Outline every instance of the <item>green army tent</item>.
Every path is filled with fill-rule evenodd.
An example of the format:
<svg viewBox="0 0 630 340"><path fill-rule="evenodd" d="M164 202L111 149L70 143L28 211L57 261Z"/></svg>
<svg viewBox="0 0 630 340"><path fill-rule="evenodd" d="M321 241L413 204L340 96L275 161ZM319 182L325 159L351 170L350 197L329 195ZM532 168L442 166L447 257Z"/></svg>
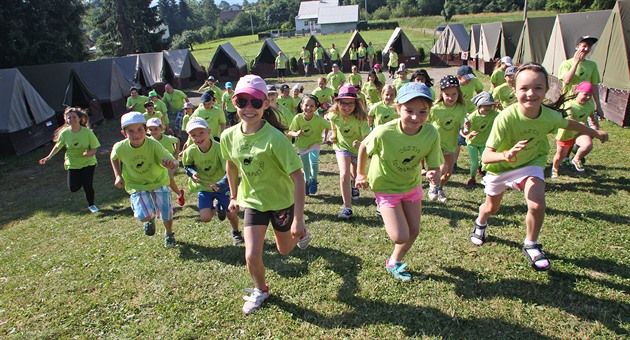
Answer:
<svg viewBox="0 0 630 340"><path fill-rule="evenodd" d="M212 76L221 81L237 81L243 76L247 74L247 63L231 44L232 43L227 42L218 46L218 47L209 65L208 72L210 76Z"/></svg>
<svg viewBox="0 0 630 340"><path fill-rule="evenodd" d="M385 46L383 50L388 51L390 47L393 47L399 57L399 63L404 63L408 67L418 67L420 62L418 52L407 36L401 28L397 27L392 34L388 42ZM368 44L365 44L367 49ZM467 34L464 35L467 37Z"/></svg>
<svg viewBox="0 0 630 340"><path fill-rule="evenodd" d="M472 24L471 27L469 42L470 41L468 57L468 66L472 67L473 69L478 70L478 62L480 47L480 42L481 24Z"/></svg>
<svg viewBox="0 0 630 340"><path fill-rule="evenodd" d="M167 50L163 51L164 59L166 62L166 71L165 75L166 81L172 84L177 88L185 88L194 85L198 85L204 82L207 77L205 70L200 66L192 54L188 49L180 49L178 50Z"/></svg>
<svg viewBox="0 0 630 340"><path fill-rule="evenodd" d="M470 36L463 24L448 24L438 38L430 52L430 66L460 66L466 63L466 56L470 46Z"/></svg>
<svg viewBox="0 0 630 340"><path fill-rule="evenodd" d="M275 60L281 50L278 46L273 39L269 38L264 41L258 54L255 58L252 66L251 73L259 76L265 78L269 77L273 77L277 75L275 68ZM285 66L288 68L288 65Z"/></svg>
<svg viewBox="0 0 630 340"><path fill-rule="evenodd" d="M537 18L527 18L524 23L522 31L513 56L513 62L517 64L522 64L530 62L542 63L555 21L555 17L541 17Z"/></svg>
<svg viewBox="0 0 630 340"><path fill-rule="evenodd" d="M353 43L357 50L362 42L367 48L368 44L363 38L358 31L355 30L353 34L349 40L345 48L341 54L342 64L343 69L347 70L351 70L351 65L349 51ZM382 63L386 64L385 62Z"/></svg>

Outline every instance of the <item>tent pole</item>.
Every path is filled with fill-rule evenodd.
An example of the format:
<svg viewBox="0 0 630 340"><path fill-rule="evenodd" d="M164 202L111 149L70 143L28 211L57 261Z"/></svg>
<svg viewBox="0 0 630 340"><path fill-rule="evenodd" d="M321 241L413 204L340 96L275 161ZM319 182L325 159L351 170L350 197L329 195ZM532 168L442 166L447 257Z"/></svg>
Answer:
<svg viewBox="0 0 630 340"><path fill-rule="evenodd" d="M527 14L528 0L524 0L523 15L523 20L525 21L527 18Z"/></svg>

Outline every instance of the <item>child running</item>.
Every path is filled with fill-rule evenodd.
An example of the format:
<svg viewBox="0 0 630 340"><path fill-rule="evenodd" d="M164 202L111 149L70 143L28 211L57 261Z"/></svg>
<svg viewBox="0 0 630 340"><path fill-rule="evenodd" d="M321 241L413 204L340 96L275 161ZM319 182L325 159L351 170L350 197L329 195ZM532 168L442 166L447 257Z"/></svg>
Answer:
<svg viewBox="0 0 630 340"><path fill-rule="evenodd" d="M571 119L565 119L555 109L561 105L563 98L549 107L542 104L548 89L548 75L544 67L535 63L527 63L519 68L514 79L518 104L503 110L496 119L487 142L482 158L484 168L489 173L484 177L486 200L479 208L479 214L474 223L470 239L473 244L480 246L486 241L486 229L488 218L498 212L505 190L512 188L524 192L528 210L525 220L526 232L523 248L523 252L533 268L538 271L546 271L552 266L542 250L542 245L537 242L545 214L545 184L543 170L550 150L547 135L561 128L571 130L597 138L604 142L608 140L607 132L594 130Z"/></svg>
<svg viewBox="0 0 630 340"><path fill-rule="evenodd" d="M519 68L515 66L511 66L505 69L504 76L505 82L495 87L492 91L492 95L493 99L497 102L497 109L502 110L515 103L516 103L516 97L514 92L513 83L513 79L514 75Z"/></svg>
<svg viewBox="0 0 630 340"><path fill-rule="evenodd" d="M290 130L287 135L295 138L295 145L301 158L303 166L305 182L306 195L316 194L318 189L319 156L321 147L322 137L322 133L330 128L330 124L326 119L315 113L320 104L316 97L312 95L308 95L303 98L300 111L302 112L295 116L290 125Z"/></svg>
<svg viewBox="0 0 630 340"><path fill-rule="evenodd" d="M497 62L493 71L490 78L491 86L491 90L494 90L498 86L505 83L504 75L507 68L512 66L512 58L508 56L505 56Z"/></svg>
<svg viewBox="0 0 630 340"><path fill-rule="evenodd" d="M176 241L172 230L173 218L173 211L169 185L168 169L177 168L177 160L157 141L146 137L147 128L145 119L142 113L132 111L123 115L121 119L121 132L126 139L116 143L112 148L110 158L115 178L115 186L120 189L125 189L130 195L131 206L135 217L144 223L144 231L146 235L151 236L155 234L155 216L160 217L163 221L165 229L165 247L176 247Z"/></svg>
<svg viewBox="0 0 630 340"><path fill-rule="evenodd" d="M347 76L347 82L351 84L356 87L358 84L359 88L362 84L362 76L359 74L358 69L356 66L352 66L351 70L351 74Z"/></svg>
<svg viewBox="0 0 630 340"><path fill-rule="evenodd" d="M178 138L176 137L164 134L164 130L162 122L159 118L152 118L147 120L147 127L150 138L157 140L167 151L173 155L176 160L179 158L180 148L180 143ZM169 177L170 181L169 186L178 197L178 202L179 206L183 206L185 203L185 199L184 190L179 188L174 178L174 174L177 168L173 168L168 170ZM146 119L146 112L145 117Z"/></svg>
<svg viewBox="0 0 630 340"><path fill-rule="evenodd" d="M201 222L210 222L216 213L221 222L227 217L232 227L232 238L235 246L244 242L243 236L239 230L239 220L236 211L229 211L229 188L225 168L225 162L222 156L219 143L211 139L211 131L204 119L195 116L190 121L187 127L187 131L194 143L183 152L182 162L189 178L189 187L192 192L198 192L198 197L200 218ZM217 203L213 204L216 199Z"/></svg>
<svg viewBox="0 0 630 340"><path fill-rule="evenodd" d="M429 120L437 129L440 134L440 142L444 158L444 162L441 167L440 171L441 177L439 184L430 183L429 194L429 199L433 201L437 199L441 202L446 202L447 198L444 187L451 177L456 156L455 150L459 148L458 141L459 131L463 127L466 114L466 107L464 103L464 98L460 89L458 80L455 76L447 75L440 80L440 93L435 105L431 109Z"/></svg>
<svg viewBox="0 0 630 340"><path fill-rule="evenodd" d="M379 80L377 76L376 71L372 70L368 74L366 83L364 83L361 90L366 96L367 101L366 105L368 109L373 105L381 101L380 93L384 84Z"/></svg>
<svg viewBox="0 0 630 340"><path fill-rule="evenodd" d="M218 141L221 133L225 129L227 121L225 114L223 111L214 105L216 100L215 94L211 89L202 93L201 100L202 106L198 107L193 113L192 117L200 117L207 121L214 139ZM185 144L190 145L190 140ZM186 129L185 125L183 128Z"/></svg>
<svg viewBox="0 0 630 340"><path fill-rule="evenodd" d="M405 84L409 82L409 79L407 79L407 70L405 64L401 63L397 71L397 78L393 80L392 85L398 90Z"/></svg>
<svg viewBox="0 0 630 340"><path fill-rule="evenodd" d="M344 206L341 212L338 216L339 219L349 219L353 217L352 204L352 200L358 200L359 196L359 190L354 185L354 178L356 178L356 167L358 148L361 142L370 133L365 109L357 94L356 89L352 86L348 84L343 86L340 90L339 96L335 99L335 103L329 110L327 117L331 124L332 135L331 140L333 144L339 169L340 183L340 189Z"/></svg>
<svg viewBox="0 0 630 340"><path fill-rule="evenodd" d="M477 110L470 114L461 133L468 140L467 147L471 163L470 170L470 178L467 184L467 189L473 189L476 185L476 175L481 173L481 165L479 161L481 155L484 149L494 121L499 113L494 107L495 103L492 96L489 92L483 91L472 98L473 103L477 106Z"/></svg>
<svg viewBox="0 0 630 340"><path fill-rule="evenodd" d="M443 160L440 145L439 134L433 126L426 123L432 103L432 99L428 87L420 83L408 83L401 87L397 100L396 109L401 118L377 127L360 145L358 159L358 172L356 186L365 189L369 186L373 191L382 216L387 234L394 243L394 251L386 262L385 269L397 279L410 282L413 278L406 268L408 263L401 262L419 234L423 192L421 184L420 160L425 158L429 169L426 175L431 182L440 181L439 168ZM367 157L371 157L369 171L366 176Z"/></svg>
<svg viewBox="0 0 630 340"><path fill-rule="evenodd" d="M368 115L368 122L369 126L374 128L380 125L382 125L399 117L398 116L393 106L395 98L396 98L397 92L394 86L388 84L384 86L380 96L384 99L383 100L373 105L370 109Z"/></svg>
<svg viewBox="0 0 630 340"><path fill-rule="evenodd" d="M83 187L88 205L88 210L92 213L96 213L100 211L95 205L95 194L93 186L94 171L97 164L96 153L101 144L91 129L89 129L89 117L85 111L76 107L67 107L64 114L66 124L56 130L53 139L55 145L47 156L39 160L39 164L44 165L65 146L66 152L64 158L64 168L68 171L67 180L67 185L71 192L76 192Z"/></svg>
<svg viewBox="0 0 630 340"><path fill-rule="evenodd" d="M420 82L425 84L429 89L433 99L436 99L435 92L432 87L433 87L433 78L430 77L428 73L425 69L419 69L421 70L414 71L411 76L410 78L410 82Z"/></svg>
<svg viewBox="0 0 630 340"><path fill-rule="evenodd" d="M592 137L586 134L580 134L574 131L559 128L556 138L557 149L553 161L551 173L551 178L558 178L558 169L561 161L568 156L570 151L574 144L579 146L574 158L569 162L575 167L578 172L584 172L585 168L581 160L591 151L593 146ZM567 117L585 125L587 124L597 130L599 129L595 113L595 105L592 99L594 88L590 82L582 82L577 85L574 90L576 97L564 104L569 114Z"/></svg>
<svg viewBox="0 0 630 340"><path fill-rule="evenodd" d="M306 248L312 238L305 226L304 218L305 186L301 162L290 141L283 132L286 128L280 124L276 112L270 108L270 103L267 97L267 85L263 79L255 75L247 75L238 80L233 98L241 122L222 133L220 146L222 155L226 160L226 168L231 195L229 206L229 211L238 212L240 206L244 208L244 222L245 256L248 270L252 278L255 288L245 290L252 295L244 296L245 302L242 309L245 314L250 314L256 311L269 296L269 289L265 279L265 267L263 261L263 252L265 235L270 221L273 226L276 246L280 254L285 255L291 252L296 245L302 249ZM238 184L239 173L242 178Z"/></svg>

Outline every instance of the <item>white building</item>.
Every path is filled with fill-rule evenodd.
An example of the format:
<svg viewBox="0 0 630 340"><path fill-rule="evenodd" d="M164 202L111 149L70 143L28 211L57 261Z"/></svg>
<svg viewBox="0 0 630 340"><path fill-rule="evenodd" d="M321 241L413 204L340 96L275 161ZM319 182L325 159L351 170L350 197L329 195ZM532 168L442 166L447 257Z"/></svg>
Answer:
<svg viewBox="0 0 630 340"><path fill-rule="evenodd" d="M295 18L296 31L304 31L307 33L320 31L324 34L337 33L351 31L356 29L359 22L359 5L343 6L339 6L338 0L319 0L317 1L305 1L301 2L298 14Z"/></svg>

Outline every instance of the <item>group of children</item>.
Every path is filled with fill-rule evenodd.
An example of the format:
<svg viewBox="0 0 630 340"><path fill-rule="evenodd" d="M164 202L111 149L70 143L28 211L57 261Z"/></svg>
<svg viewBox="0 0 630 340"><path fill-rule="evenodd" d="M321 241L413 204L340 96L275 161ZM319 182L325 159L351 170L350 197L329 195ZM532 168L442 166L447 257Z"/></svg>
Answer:
<svg viewBox="0 0 630 340"><path fill-rule="evenodd" d="M488 218L498 211L505 190L511 188L524 192L528 210L525 221L527 228L523 252L535 270L548 270L551 265L537 241L545 215L544 168L549 150L547 135L556 132L563 143L554 158L554 169L570 147L570 140L577 137L582 152L575 156L578 161L591 146L590 138L607 141L607 133L581 124L592 108L589 103L592 85L581 84L576 87L577 97L563 106L564 98L550 105L542 104L548 89L548 74L542 66L530 62L514 70L506 65L503 78L512 86L513 105L508 101L500 114L495 108L496 99L482 88L470 69L462 67L456 76L449 75L440 80L437 99L431 89L432 81L425 70L415 71L407 82L404 64L398 67L400 86L382 85L376 64L359 92L357 80L349 77L334 87L327 87L328 80L322 77L314 93L302 95L299 84L290 94L288 85L280 86L280 93L255 74L242 77L233 90L226 84L228 96L222 95L224 110L229 100L239 121L226 128L225 114L214 105L216 93L208 89L202 96L202 105L191 113L193 107L187 107L182 128L189 138L181 159L189 180L190 191L198 192L200 219L209 222L215 214L230 221L235 243L244 242L247 268L255 286L244 299L243 312L249 314L257 310L269 296L262 255L266 231L271 221L278 252L286 255L297 246L304 250L313 238L304 224L305 197L318 192L319 153L324 142L331 141L339 169L339 184L344 206L337 218L348 219L353 216L352 201L359 198L359 189L371 188L388 235L394 244L394 250L385 263L386 271L401 281L413 280L403 259L419 234L423 193L422 176L429 180L429 199L447 201L444 189L451 175L461 140L465 139L471 157L470 186L474 186L477 173L485 170L485 199L474 222L470 240L475 246L485 243ZM171 140L175 150L168 150L160 142L169 138L159 134L164 122L158 117L145 118L143 114L133 111L121 116L123 140L114 145L110 156L117 187L129 192L134 216L143 222L146 235L155 234L155 216L164 221L166 246L175 246L170 189L182 194L172 180L172 174L178 165L177 141ZM79 110L70 110L66 113L67 125L50 154L39 162L44 163L64 146L68 148L67 157L73 161L69 169L93 166L91 170L73 172L71 190L76 191L80 182L88 193L91 186L75 178L91 178L98 142L86 125ZM244 211L243 234L239 232L237 212ZM69 137L80 134L82 141L75 145ZM557 110L570 112L570 119L564 118ZM86 158L83 163L73 162L80 157ZM147 139L147 128L152 137Z"/></svg>

